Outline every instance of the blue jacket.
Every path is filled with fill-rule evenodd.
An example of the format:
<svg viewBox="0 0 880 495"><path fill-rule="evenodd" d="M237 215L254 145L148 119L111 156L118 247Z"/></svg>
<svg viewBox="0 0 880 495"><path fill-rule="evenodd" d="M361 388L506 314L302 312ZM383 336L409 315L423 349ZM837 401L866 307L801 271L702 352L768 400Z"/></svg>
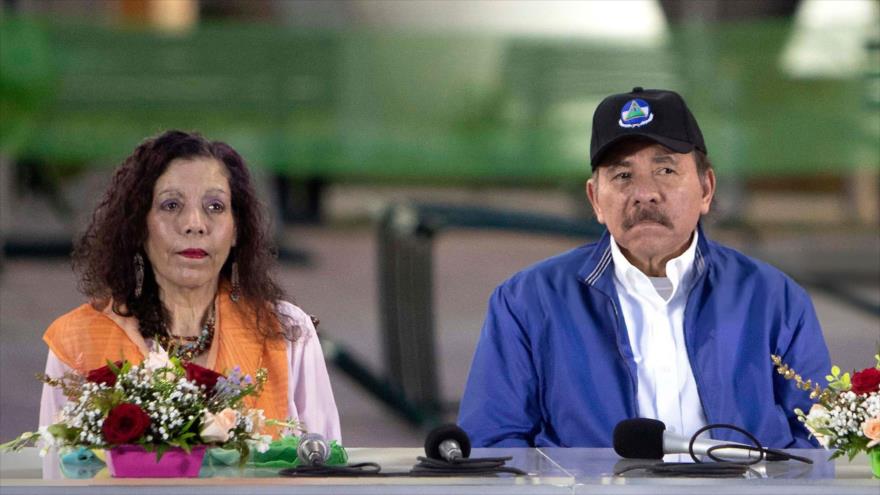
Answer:
<svg viewBox="0 0 880 495"><path fill-rule="evenodd" d="M613 280L613 264L607 231L598 242L579 247L523 270L499 286L492 295L460 408L459 422L476 447L513 446L611 447L613 427L622 419L638 417L636 366ZM823 378L830 368L829 354L811 302L806 292L779 270L711 241L700 231L694 264L698 273L686 304L683 329L687 350L707 423L732 423L752 433L766 446L778 448L810 448L818 445L794 416L793 408L810 409L809 395L776 373L769 355L778 354L803 377L824 382ZM747 440L730 430L713 430L712 437L738 441Z"/></svg>

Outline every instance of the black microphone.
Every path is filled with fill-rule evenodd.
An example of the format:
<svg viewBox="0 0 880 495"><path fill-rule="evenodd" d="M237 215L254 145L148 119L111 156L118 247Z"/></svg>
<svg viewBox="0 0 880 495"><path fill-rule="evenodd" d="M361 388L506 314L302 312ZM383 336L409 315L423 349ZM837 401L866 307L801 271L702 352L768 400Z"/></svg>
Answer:
<svg viewBox="0 0 880 495"><path fill-rule="evenodd" d="M329 459L330 453L330 449L326 441L321 434L314 433L308 433L301 436L297 451L297 455L302 464L306 466L322 466Z"/></svg>
<svg viewBox="0 0 880 495"><path fill-rule="evenodd" d="M613 433L613 448L618 455L625 458L652 459L660 459L667 454L686 454L690 453L691 438L681 436L666 430L665 424L658 420L646 418L634 418L621 421L615 427ZM708 456L708 451L712 448L712 455L721 458L756 461L762 458L760 450L754 446L733 442L698 438L693 443L693 455ZM781 460L781 458L765 450L764 458L768 460ZM728 448L722 448L718 446L736 446Z"/></svg>
<svg viewBox="0 0 880 495"><path fill-rule="evenodd" d="M430 458L452 462L470 457L471 447L470 441L466 433L458 426L454 424L448 424L436 428L427 435L425 442L425 449L426 455Z"/></svg>

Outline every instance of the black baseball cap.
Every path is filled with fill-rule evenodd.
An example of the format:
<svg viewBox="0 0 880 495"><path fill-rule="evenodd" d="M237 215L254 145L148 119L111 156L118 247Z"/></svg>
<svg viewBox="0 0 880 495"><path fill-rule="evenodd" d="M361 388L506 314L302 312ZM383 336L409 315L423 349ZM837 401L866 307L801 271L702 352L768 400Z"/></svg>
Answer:
<svg viewBox="0 0 880 495"><path fill-rule="evenodd" d="M686 153L696 149L708 154L699 126L682 97L674 91L635 87L631 92L611 95L605 98L597 107L593 117L592 134L590 150L592 170L598 166L604 154L615 144L630 137L639 136L655 141L678 153Z"/></svg>

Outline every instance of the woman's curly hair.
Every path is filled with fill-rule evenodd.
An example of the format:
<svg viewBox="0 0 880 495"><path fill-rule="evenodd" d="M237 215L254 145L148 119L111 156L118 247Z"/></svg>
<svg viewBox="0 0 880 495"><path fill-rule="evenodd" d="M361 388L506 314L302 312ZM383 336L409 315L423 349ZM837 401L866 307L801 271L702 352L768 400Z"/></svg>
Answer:
<svg viewBox="0 0 880 495"><path fill-rule="evenodd" d="M244 159L231 147L223 142L207 140L199 134L172 130L143 141L116 170L105 194L92 216L86 231L76 242L73 253L73 266L79 277L79 289L97 305L113 300L113 311L121 315L137 317L141 334L147 338L168 333L170 315L160 301L158 287L144 247L148 235L147 216L152 204L155 184L173 159L202 157L215 159L226 166L230 186L232 211L237 233L236 244L220 271L220 280L229 283L232 262L237 260L241 298L237 304L245 305L257 334L274 339L282 334L278 331L279 316L275 305L284 298L284 293L269 274L275 263L275 250L267 233L268 227ZM141 297L135 297L136 276L134 259L137 254L141 255L145 264Z"/></svg>

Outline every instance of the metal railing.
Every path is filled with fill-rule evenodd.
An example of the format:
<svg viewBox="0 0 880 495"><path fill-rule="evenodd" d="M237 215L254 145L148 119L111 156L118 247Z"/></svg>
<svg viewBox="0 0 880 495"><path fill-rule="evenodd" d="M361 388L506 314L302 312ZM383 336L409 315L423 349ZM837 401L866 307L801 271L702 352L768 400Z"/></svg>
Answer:
<svg viewBox="0 0 880 495"><path fill-rule="evenodd" d="M444 411L439 384L435 345L434 291L433 276L433 247L436 236L446 230L456 228L474 228L590 238L600 236L604 228L594 221L580 221L549 215L514 212L475 207L428 204L395 204L387 208L380 222L378 232L378 257L381 324L388 382L401 393L408 410L420 412L407 418L418 424L438 422Z"/></svg>

